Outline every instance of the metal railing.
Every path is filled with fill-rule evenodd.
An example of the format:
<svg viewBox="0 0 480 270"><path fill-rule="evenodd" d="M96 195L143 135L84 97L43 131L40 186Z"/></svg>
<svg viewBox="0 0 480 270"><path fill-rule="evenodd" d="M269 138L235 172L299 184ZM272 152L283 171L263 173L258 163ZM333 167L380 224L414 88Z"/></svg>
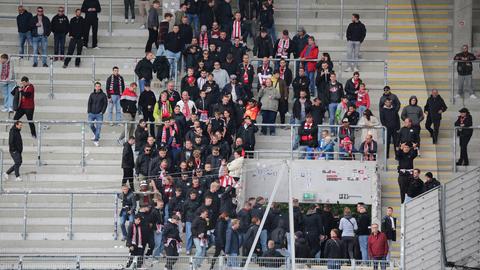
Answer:
<svg viewBox="0 0 480 270"><path fill-rule="evenodd" d="M4 179L4 153L2 149L0 149L0 178ZM3 192L3 182L4 181L0 180L0 193Z"/></svg>
<svg viewBox="0 0 480 270"><path fill-rule="evenodd" d="M456 162L457 156L457 140L459 141L461 139L457 139L457 133L459 130L464 129L471 129L473 133L476 130L480 130L480 126L464 127L458 127L458 126L453 128L453 149L452 164L453 172L457 172L457 166ZM473 134L472 137L473 138L474 138Z"/></svg>
<svg viewBox="0 0 480 270"><path fill-rule="evenodd" d="M246 257L236 256L202 257L187 256L165 257L157 258L148 256L108 255L105 256L99 255L7 255L0 255L0 269L19 269L23 270L30 269L100 269L108 270L127 269L126 265L129 265L128 269L145 269L141 266L156 269L162 269L162 266L167 263L173 263L174 269L186 269L195 270L206 269L210 266L215 270L238 269L244 269ZM371 260L326 259L295 259L294 265L290 257L255 257L247 269L251 270L270 269L286 270L295 269L294 267L300 267L324 269L324 267L334 267L328 269L338 269L346 267L351 270L371 269L376 266L390 270L399 269L399 263L394 260L387 261ZM203 267L199 267L197 263L201 261Z"/></svg>

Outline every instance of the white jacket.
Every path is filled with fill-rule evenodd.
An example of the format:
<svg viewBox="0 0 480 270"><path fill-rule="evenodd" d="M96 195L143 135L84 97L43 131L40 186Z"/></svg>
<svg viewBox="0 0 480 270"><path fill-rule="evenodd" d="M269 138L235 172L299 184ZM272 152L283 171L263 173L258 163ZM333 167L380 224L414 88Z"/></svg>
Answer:
<svg viewBox="0 0 480 270"><path fill-rule="evenodd" d="M227 164L227 168L229 172L229 175L233 177L237 177L239 178L241 177L244 160L244 157L240 157L238 158L233 160L229 163Z"/></svg>

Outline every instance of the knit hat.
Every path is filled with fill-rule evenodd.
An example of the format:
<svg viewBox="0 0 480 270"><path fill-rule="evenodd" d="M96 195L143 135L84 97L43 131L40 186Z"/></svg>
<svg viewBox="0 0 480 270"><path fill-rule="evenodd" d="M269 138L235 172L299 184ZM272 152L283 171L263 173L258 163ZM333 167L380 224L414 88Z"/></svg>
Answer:
<svg viewBox="0 0 480 270"><path fill-rule="evenodd" d="M230 80L236 80L237 78L238 77L234 74L231 74L230 76Z"/></svg>

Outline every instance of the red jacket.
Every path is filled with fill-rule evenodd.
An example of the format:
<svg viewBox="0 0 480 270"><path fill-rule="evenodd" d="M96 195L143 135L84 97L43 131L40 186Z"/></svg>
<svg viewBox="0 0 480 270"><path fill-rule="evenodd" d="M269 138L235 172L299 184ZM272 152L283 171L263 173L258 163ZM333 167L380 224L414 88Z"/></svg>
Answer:
<svg viewBox="0 0 480 270"><path fill-rule="evenodd" d="M302 51L300 55L300 58L311 59L317 59L319 51L317 46L315 44L314 46L310 51L308 55L306 55L306 52L309 45L307 44ZM307 63L307 67L306 71L309 72L315 72L316 68L316 62L314 61L308 61Z"/></svg>
<svg viewBox="0 0 480 270"><path fill-rule="evenodd" d="M374 259L372 258L379 257L383 257L387 256L388 252L388 244L386 235L382 232L378 232L377 235L371 234L368 238L368 252L369 258Z"/></svg>
<svg viewBox="0 0 480 270"><path fill-rule="evenodd" d="M35 105L34 104L34 86L31 84L30 84L25 87L24 87L22 92L21 93L20 109L34 109Z"/></svg>
<svg viewBox="0 0 480 270"><path fill-rule="evenodd" d="M365 91L365 93L359 93L357 94L356 107L364 106L368 109L370 109L370 99L368 91Z"/></svg>

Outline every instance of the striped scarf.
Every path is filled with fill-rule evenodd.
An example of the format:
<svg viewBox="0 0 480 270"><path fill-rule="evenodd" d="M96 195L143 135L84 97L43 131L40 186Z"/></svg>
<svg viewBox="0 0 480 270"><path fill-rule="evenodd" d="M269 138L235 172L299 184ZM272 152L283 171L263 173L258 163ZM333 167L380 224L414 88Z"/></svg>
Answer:
<svg viewBox="0 0 480 270"><path fill-rule="evenodd" d="M232 39L239 38L241 38L241 22L239 21L234 21L233 24Z"/></svg>
<svg viewBox="0 0 480 270"><path fill-rule="evenodd" d="M5 81L9 78L10 66L10 61L8 61L3 64L2 65L1 73L0 78L1 81Z"/></svg>
<svg viewBox="0 0 480 270"><path fill-rule="evenodd" d="M142 241L142 233L141 226L138 225L134 223L133 226L132 231L133 229L132 236L132 245L137 245L138 248L143 248ZM137 232L138 234L138 246L137 244L137 240L136 242L137 236Z"/></svg>
<svg viewBox="0 0 480 270"><path fill-rule="evenodd" d="M116 76L112 74L111 77L111 81L108 89L108 93L111 95L115 94L114 93L114 83L115 77L118 77L118 81L119 85L118 83L119 91L122 89L120 89L122 84L123 84L123 80L122 76Z"/></svg>

